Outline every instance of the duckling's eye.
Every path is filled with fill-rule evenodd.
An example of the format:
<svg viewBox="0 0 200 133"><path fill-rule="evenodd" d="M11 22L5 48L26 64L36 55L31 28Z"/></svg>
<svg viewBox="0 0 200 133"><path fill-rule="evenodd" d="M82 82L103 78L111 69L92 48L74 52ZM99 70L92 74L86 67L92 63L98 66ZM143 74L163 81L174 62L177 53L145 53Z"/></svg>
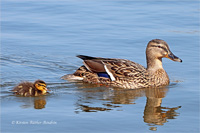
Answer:
<svg viewBox="0 0 200 133"><path fill-rule="evenodd" d="M161 48L161 46L156 46L159 48Z"/></svg>
<svg viewBox="0 0 200 133"><path fill-rule="evenodd" d="M37 85L41 86L46 87L46 85L40 84Z"/></svg>

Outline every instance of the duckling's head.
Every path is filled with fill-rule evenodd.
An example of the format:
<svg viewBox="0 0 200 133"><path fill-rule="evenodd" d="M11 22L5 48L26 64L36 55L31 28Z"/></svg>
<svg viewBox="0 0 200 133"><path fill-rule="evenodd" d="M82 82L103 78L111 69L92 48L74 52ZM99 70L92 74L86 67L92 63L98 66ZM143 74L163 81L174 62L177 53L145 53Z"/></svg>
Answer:
<svg viewBox="0 0 200 133"><path fill-rule="evenodd" d="M45 82L42 80L36 80L34 83L35 88L41 91L43 95L44 94L49 90L45 87L47 86Z"/></svg>
<svg viewBox="0 0 200 133"><path fill-rule="evenodd" d="M154 59L154 58L156 59L160 59L160 60L165 57L166 58L168 58L174 61L181 62L182 62L182 60L176 56L171 52L167 43L163 40L158 39L154 39L150 41L147 46L146 51L146 55L149 56L146 58L150 58L149 57Z"/></svg>

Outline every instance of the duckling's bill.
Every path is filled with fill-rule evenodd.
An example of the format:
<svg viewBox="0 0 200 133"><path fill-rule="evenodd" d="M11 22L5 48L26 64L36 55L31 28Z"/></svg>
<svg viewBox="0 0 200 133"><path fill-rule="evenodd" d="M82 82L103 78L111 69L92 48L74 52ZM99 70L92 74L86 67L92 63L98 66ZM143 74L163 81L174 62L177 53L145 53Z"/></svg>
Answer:
<svg viewBox="0 0 200 133"><path fill-rule="evenodd" d="M52 91L47 88L44 89L47 91Z"/></svg>

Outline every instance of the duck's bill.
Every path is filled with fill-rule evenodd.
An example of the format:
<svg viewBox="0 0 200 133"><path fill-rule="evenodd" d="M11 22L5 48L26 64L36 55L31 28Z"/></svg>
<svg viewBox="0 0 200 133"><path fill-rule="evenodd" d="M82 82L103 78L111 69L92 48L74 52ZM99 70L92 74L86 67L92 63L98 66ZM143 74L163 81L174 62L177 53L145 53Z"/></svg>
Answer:
<svg viewBox="0 0 200 133"><path fill-rule="evenodd" d="M167 59L168 58L174 61L178 62L182 62L182 61L179 57L175 56L171 51L170 54L167 55Z"/></svg>

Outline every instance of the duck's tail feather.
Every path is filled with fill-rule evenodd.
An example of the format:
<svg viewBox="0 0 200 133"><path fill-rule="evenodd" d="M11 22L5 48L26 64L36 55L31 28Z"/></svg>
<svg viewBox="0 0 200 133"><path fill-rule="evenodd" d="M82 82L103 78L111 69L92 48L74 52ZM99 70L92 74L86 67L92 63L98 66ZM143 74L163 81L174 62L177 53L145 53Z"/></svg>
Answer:
<svg viewBox="0 0 200 133"><path fill-rule="evenodd" d="M83 55L77 55L77 57L82 59L83 60L89 60L98 59L95 57L87 56Z"/></svg>
<svg viewBox="0 0 200 133"><path fill-rule="evenodd" d="M78 80L83 80L83 77L72 75L74 74L68 74L63 76L60 78L65 80L78 81L76 80L80 81Z"/></svg>

